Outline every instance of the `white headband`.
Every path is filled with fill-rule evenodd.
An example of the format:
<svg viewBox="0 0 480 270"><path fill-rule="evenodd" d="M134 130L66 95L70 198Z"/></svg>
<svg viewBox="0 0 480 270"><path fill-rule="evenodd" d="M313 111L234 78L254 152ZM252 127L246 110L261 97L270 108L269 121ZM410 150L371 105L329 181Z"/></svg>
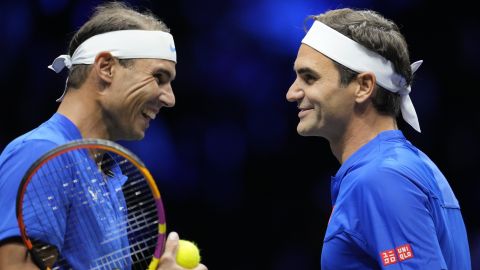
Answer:
<svg viewBox="0 0 480 270"><path fill-rule="evenodd" d="M333 60L357 72L365 72L370 71L375 74L377 83L385 89L395 93L399 93L401 97L401 110L404 120L413 127L416 131L420 132L419 121L412 102L409 96L411 89L410 85L407 85L405 79L400 75L395 72L393 64L391 62L375 52L369 50L363 46L317 20L316 19L312 26L307 33L302 42L323 54ZM411 64L412 72L414 72L419 68L423 61L421 60Z"/></svg>
<svg viewBox="0 0 480 270"><path fill-rule="evenodd" d="M122 59L135 59L142 58L170 60L176 63L176 51L174 43L173 36L169 33L161 31L139 30L122 30L118 31L114 31L101 34L91 37L82 43L75 51L72 56L68 55L61 55L54 60L52 64L47 67L59 73L66 67L71 70L72 65L79 64L93 64L98 53L103 52L110 52L115 57ZM64 94L56 101L61 101L65 94L66 88Z"/></svg>
<svg viewBox="0 0 480 270"><path fill-rule="evenodd" d="M82 43L75 51L72 56L64 55L57 57L49 68L58 73L65 67L70 68L76 64L93 64L98 53L106 51L110 52L113 56L122 59L145 58L161 59L170 60L176 63L176 51L172 35L166 32L160 31L138 30L121 30L119 31L114 31L101 34L91 37Z"/></svg>

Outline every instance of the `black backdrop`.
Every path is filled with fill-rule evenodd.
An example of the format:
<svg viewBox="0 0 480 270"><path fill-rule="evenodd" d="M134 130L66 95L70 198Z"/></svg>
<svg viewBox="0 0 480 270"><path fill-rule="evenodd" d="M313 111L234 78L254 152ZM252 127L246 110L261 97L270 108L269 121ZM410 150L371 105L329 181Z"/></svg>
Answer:
<svg viewBox="0 0 480 270"><path fill-rule="evenodd" d="M145 160L159 182L167 209L168 228L179 232L181 237L196 241L202 250L203 260L212 269L318 269L322 240L330 212L330 178L339 167L325 139L300 137L296 134L297 112L295 105L285 101L285 94L294 77L292 68L299 42L303 35L303 22L307 15L320 13L330 8L343 7L372 8L397 22L409 43L412 61L421 59L425 61L417 74L411 96L420 118L422 133L418 134L400 120L400 126L408 138L431 157L446 175L461 204L470 240L474 269L480 269L480 222L477 217L480 203L478 168L480 146L478 135L480 118L478 76L480 57L480 22L474 8L461 1L443 4L425 1L315 1L311 0L203 1L182 0L174 1L129 1L132 5L151 10L168 24L175 38L178 53L177 78L173 85L177 100L176 108L164 110L151 126L145 139L139 142L121 142ZM102 1L39 0L35 1L16 0L0 2L0 88L2 92L0 111L0 149L4 148L10 140L40 124L56 111L58 98L64 85L65 74L58 75L46 68L56 56L65 53L69 38L88 17L92 8Z"/></svg>

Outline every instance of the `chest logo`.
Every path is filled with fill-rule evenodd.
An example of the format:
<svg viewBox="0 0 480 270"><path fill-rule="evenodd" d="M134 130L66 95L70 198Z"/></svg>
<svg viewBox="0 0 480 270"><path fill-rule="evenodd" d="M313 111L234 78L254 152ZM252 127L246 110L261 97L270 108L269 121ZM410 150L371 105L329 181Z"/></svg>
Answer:
<svg viewBox="0 0 480 270"><path fill-rule="evenodd" d="M409 243L399 246L394 249L387 250L380 252L380 257L382 262L384 266L386 266L400 262L410 259L414 257L414 253Z"/></svg>
<svg viewBox="0 0 480 270"><path fill-rule="evenodd" d="M397 257L396 257L394 249L389 249L391 250L382 251L380 254L381 259L384 266L386 266L397 263Z"/></svg>
<svg viewBox="0 0 480 270"><path fill-rule="evenodd" d="M410 244L406 244L396 248L396 250L399 260L402 261L409 259L414 257L413 252L411 248Z"/></svg>

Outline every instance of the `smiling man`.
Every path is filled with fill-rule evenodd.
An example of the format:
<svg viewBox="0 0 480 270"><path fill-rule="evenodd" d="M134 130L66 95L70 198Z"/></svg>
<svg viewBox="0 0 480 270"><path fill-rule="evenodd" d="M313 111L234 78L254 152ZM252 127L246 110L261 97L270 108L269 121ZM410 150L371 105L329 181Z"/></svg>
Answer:
<svg viewBox="0 0 480 270"><path fill-rule="evenodd" d="M323 269L471 269L470 258L466 232L458 201L444 176L433 162L423 153L409 142L397 128L396 117L400 111L404 120L420 133L420 127L415 110L409 96L413 74L422 61L411 64L406 43L397 26L377 13L366 10L338 9L313 17L314 22L301 44L294 66L297 77L287 92L287 100L296 102L299 109L297 130L300 135L324 137L328 140L333 153L342 165L331 182L333 210L324 239L321 264Z"/></svg>
<svg viewBox="0 0 480 270"><path fill-rule="evenodd" d="M35 129L13 140L4 150L0 158L0 269L38 269L33 263L19 237L20 234L15 213L15 200L19 185L27 169L41 156L51 149L70 141L85 138L96 138L112 140L138 140L143 138L150 123L163 107L174 107L175 99L171 84L176 74L176 53L173 38L165 24L150 13L140 13L120 3L109 3L98 7L93 15L75 34L70 43L68 54L59 56L50 67L58 73L65 68L70 69L64 93L59 99L60 105L57 111L51 118ZM178 235L174 232L167 240L165 252L160 261L158 269L184 269L176 264L175 254L178 243ZM78 223L68 223L68 216L65 223L57 225L68 228L78 226ZM78 255L79 249L67 255L74 258ZM206 270L205 266L200 264L195 270ZM84 269L76 265L70 265L75 269ZM97 235L102 237L102 231Z"/></svg>

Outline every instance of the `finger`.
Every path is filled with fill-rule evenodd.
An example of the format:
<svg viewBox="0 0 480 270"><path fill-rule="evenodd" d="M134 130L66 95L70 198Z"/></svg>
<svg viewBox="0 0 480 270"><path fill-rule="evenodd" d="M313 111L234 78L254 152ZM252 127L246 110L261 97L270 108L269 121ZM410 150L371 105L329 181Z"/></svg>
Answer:
<svg viewBox="0 0 480 270"><path fill-rule="evenodd" d="M179 237L177 233L175 232L170 232L170 234L169 234L166 242L165 249L163 256L172 256L174 259L175 257L177 252L178 246Z"/></svg>
<svg viewBox="0 0 480 270"><path fill-rule="evenodd" d="M194 270L208 270L206 266L202 264L199 264L198 266L193 269Z"/></svg>
<svg viewBox="0 0 480 270"><path fill-rule="evenodd" d="M176 264L176 259L175 261L176 254L178 247L178 243L179 237L177 233L176 232L172 232L168 235L167 239L164 252L160 258L157 270L168 269L168 270L179 269L179 268Z"/></svg>

